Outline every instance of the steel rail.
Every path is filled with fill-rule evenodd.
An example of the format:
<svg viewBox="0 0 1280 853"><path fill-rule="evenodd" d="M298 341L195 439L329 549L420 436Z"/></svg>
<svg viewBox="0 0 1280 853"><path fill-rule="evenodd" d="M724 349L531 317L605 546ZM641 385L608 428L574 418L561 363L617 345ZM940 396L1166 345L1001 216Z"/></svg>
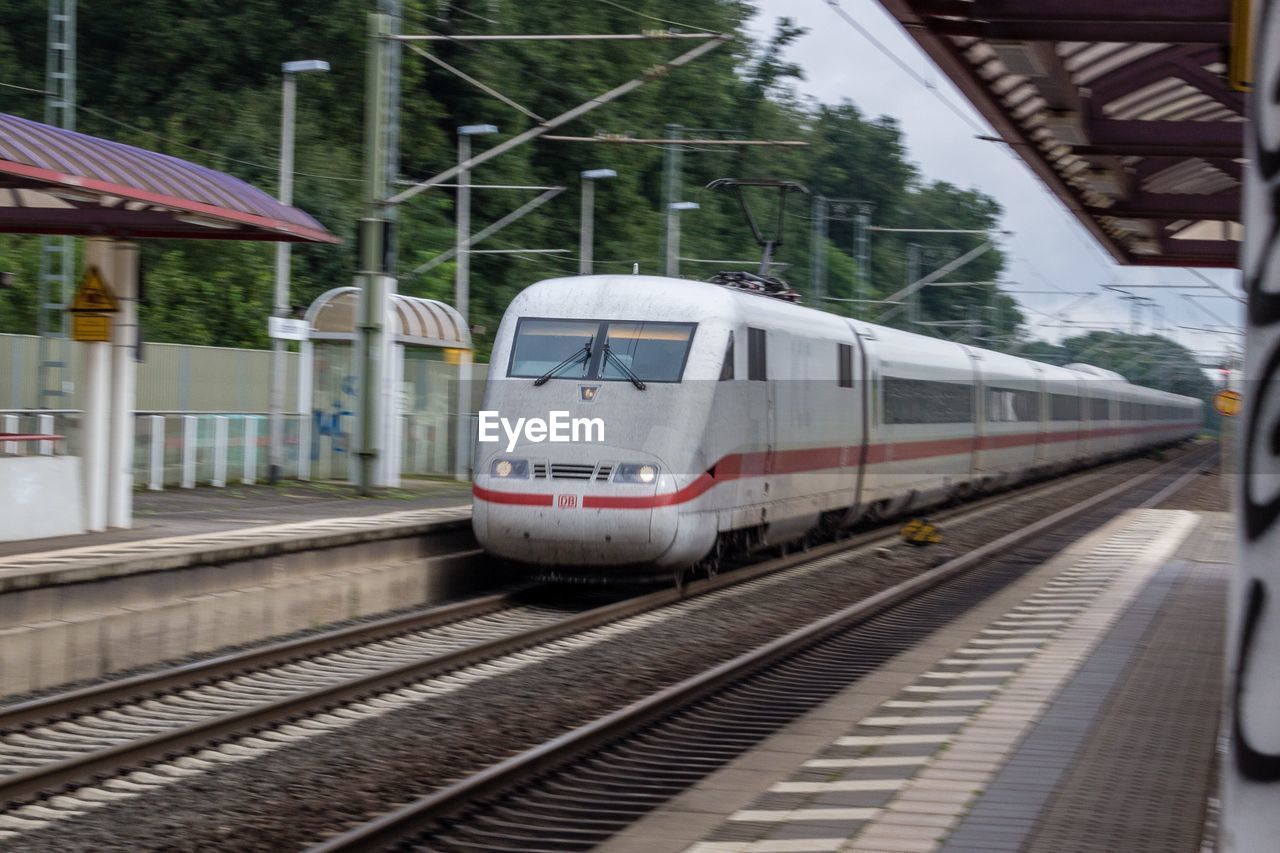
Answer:
<svg viewBox="0 0 1280 853"><path fill-rule="evenodd" d="M343 853L376 850L407 838L438 821L457 814L484 797L491 796L537 774L569 761L732 684L830 635L848 629L924 593L1007 552L1190 463L1193 474L1213 456L1208 452L1172 461L984 545L714 667L530 749L307 849L307 853ZM1177 482L1185 485L1190 475L1183 475Z"/></svg>
<svg viewBox="0 0 1280 853"><path fill-rule="evenodd" d="M0 732L11 731L35 722L41 722L75 712L84 712L124 700L132 700L177 687L193 686L214 679L287 662L369 641L472 617L499 609L527 585L467 600L376 620L167 668L0 707ZM444 561L472 561L484 556L483 549L468 549L438 559Z"/></svg>
<svg viewBox="0 0 1280 853"><path fill-rule="evenodd" d="M83 712L179 687L197 686L208 681L340 649L494 611L511 602L513 596L533 586L523 585L477 598L310 635L81 688L0 707L0 733L79 712ZM963 505L931 514L934 519L943 520L976 512L1014 496L1026 497L1076 481L1075 477L1051 479L967 502ZM879 528L810 550L809 557L821 557L836 549L860 547L886 537L885 529ZM688 588L693 595L784 568L771 563L761 572L744 568L723 576L716 585L707 587L697 582ZM484 551L470 548L438 559L453 561L478 559ZM1076 477L1099 477L1124 460L1087 470Z"/></svg>
<svg viewBox="0 0 1280 853"><path fill-rule="evenodd" d="M579 632L680 601L802 565L836 553L857 549L892 539L895 533L881 528L687 584L683 589L668 588L587 610L551 624L497 638L250 707L234 713L197 722L92 752L0 777L0 802L13 802L94 776L188 750L222 738L324 709ZM305 656L303 649L310 648L312 654L354 644L361 633L367 639L405 617L392 618L197 663L13 706L0 714L0 724L24 725L86 707L157 692L161 681L169 686L209 680L212 674L241 672L254 667L246 660L285 661ZM937 514L935 518L962 518L980 513L990 505L1065 486L1062 478L995 495ZM417 614L432 624L449 622L501 606L502 593ZM1069 483L1104 475L1109 465L1069 479ZM1149 476L1186 461L1183 457L1144 475Z"/></svg>

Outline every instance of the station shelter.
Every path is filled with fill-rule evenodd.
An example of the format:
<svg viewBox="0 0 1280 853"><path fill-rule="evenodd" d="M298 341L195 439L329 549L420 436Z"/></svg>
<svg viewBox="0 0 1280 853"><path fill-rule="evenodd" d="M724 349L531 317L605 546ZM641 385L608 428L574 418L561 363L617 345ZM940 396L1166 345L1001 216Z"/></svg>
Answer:
<svg viewBox="0 0 1280 853"><path fill-rule="evenodd" d="M466 322L455 308L439 301L395 293L389 296L385 321L387 345L383 406L386 412L377 479L383 485L398 485L402 473L441 475L454 474L457 436L468 436L472 406L469 383L459 382L460 367L468 361L473 346ZM336 287L320 295L305 312L308 338L301 344L298 411L310 416L310 429L302 429L299 476L323 479L354 479L351 437L357 409L357 352L359 287Z"/></svg>
<svg viewBox="0 0 1280 853"><path fill-rule="evenodd" d="M0 455L0 540L33 538L132 526L133 465L136 398L136 364L139 352L138 304L140 297L139 240L163 238L335 243L339 240L307 214L230 175L164 154L0 113L0 232L40 235L69 235L85 238L81 284L76 296L73 335L80 342L80 456L62 454ZM51 435L5 436L6 446L27 440L55 449L63 436Z"/></svg>

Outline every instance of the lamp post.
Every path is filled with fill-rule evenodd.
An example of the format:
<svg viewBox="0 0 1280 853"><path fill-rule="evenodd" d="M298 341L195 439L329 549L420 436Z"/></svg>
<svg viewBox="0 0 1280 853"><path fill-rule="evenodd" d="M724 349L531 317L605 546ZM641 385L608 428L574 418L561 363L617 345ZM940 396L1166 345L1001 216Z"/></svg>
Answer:
<svg viewBox="0 0 1280 853"><path fill-rule="evenodd" d="M291 205L292 195L296 83L295 75L301 73L329 71L329 62L318 60L303 60L284 63L282 67L283 78L279 188L279 199L283 205ZM285 364L285 339L273 335L270 395L269 482L276 485L283 474L283 404L286 369ZM285 318L291 315L289 301L291 244L279 241L276 245L275 272L274 317Z"/></svg>
<svg viewBox="0 0 1280 853"><path fill-rule="evenodd" d="M666 275L672 277L677 277L679 273L680 227L680 212L700 209L700 205L695 202L674 202L669 205L667 244Z"/></svg>
<svg viewBox="0 0 1280 853"><path fill-rule="evenodd" d="M470 170L460 167L471 158L471 139L475 136L496 134L498 127L488 124L462 126L458 128L458 161L460 169L457 176L455 307L469 330L469 256L470 222ZM459 358L457 424L455 448L455 477L460 480L468 479L471 460L470 431L470 388L471 368L470 351L464 351Z"/></svg>
<svg viewBox="0 0 1280 853"><path fill-rule="evenodd" d="M594 169L581 172L582 186L579 267L580 275L590 275L593 271L594 213L594 189L595 181L617 177L617 172L611 169Z"/></svg>

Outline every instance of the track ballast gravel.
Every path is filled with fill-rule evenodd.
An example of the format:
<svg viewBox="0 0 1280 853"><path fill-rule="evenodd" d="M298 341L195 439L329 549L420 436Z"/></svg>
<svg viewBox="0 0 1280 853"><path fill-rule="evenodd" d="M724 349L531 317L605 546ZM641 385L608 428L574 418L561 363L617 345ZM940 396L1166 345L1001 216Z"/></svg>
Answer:
<svg viewBox="0 0 1280 853"><path fill-rule="evenodd" d="M483 681L453 693L271 752L257 759L221 767L141 796L6 841L6 849L18 851L201 850L270 851L297 849L582 724L916 574L939 563L1163 464L1154 459L1138 459L1115 467L1086 482L1073 483L1051 494L1015 499L969 524L944 526L945 545L919 549L904 545L843 558L823 572L803 575L802 582L772 583L731 599L523 669Z"/></svg>

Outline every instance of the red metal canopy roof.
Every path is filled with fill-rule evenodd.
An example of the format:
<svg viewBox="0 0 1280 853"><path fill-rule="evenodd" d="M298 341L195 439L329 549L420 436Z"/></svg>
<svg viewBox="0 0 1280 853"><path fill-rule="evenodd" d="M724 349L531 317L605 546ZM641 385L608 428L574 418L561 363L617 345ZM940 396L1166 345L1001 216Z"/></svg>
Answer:
<svg viewBox="0 0 1280 853"><path fill-rule="evenodd" d="M0 232L151 238L221 239L335 243L339 241L305 212L282 204L264 192L236 178L177 158L0 113Z"/></svg>
<svg viewBox="0 0 1280 853"><path fill-rule="evenodd" d="M1241 169L1245 126L1243 96L1226 81L1231 0L880 0L1001 135L1121 264L1237 267L1240 242Z"/></svg>

